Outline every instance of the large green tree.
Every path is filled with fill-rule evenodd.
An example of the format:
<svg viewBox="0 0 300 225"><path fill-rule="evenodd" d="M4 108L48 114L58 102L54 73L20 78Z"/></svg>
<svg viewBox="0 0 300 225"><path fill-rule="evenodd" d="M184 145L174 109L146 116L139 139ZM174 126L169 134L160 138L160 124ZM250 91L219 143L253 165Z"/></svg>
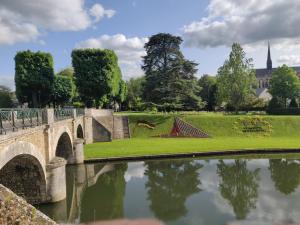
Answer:
<svg viewBox="0 0 300 225"><path fill-rule="evenodd" d="M206 103L205 109L208 111L212 111L215 109L217 102L216 98L217 86L217 81L216 77L207 75L203 75L198 81L201 88L200 95L203 101L207 102Z"/></svg>
<svg viewBox="0 0 300 225"><path fill-rule="evenodd" d="M11 108L13 105L12 94L11 90L7 87L2 85L0 85L0 108Z"/></svg>
<svg viewBox="0 0 300 225"><path fill-rule="evenodd" d="M273 97L282 98L285 103L286 108L287 106L287 100L296 97L298 97L300 92L300 82L298 77L294 69L288 67L288 66L284 65L282 66L277 68L272 74L272 78L271 78L269 91L270 93Z"/></svg>
<svg viewBox="0 0 300 225"><path fill-rule="evenodd" d="M67 103L70 103L73 96L73 88L72 77L66 76L56 75L54 81L52 96L52 102L54 106L55 107L59 106L63 106Z"/></svg>
<svg viewBox="0 0 300 225"><path fill-rule="evenodd" d="M119 91L119 87L121 76L121 71L118 65L118 59L115 53L111 50L89 49L77 49L72 51L72 63L74 70L75 82L80 96L85 103L87 107L91 107L94 103L98 107L104 97L112 98L118 95Z"/></svg>
<svg viewBox="0 0 300 225"><path fill-rule="evenodd" d="M253 69L252 58L246 58L246 55L239 43L234 43L232 46L232 50L230 54L229 59L225 61L223 66L221 66L218 70L217 78L218 98L219 103L224 102L235 109L236 113L245 102L249 95L254 94L256 84L255 73Z"/></svg>
<svg viewBox="0 0 300 225"><path fill-rule="evenodd" d="M122 109L122 103L126 100L128 91L126 82L125 81L121 79L120 82L119 87L119 91L116 97L116 101L118 102L120 110Z"/></svg>
<svg viewBox="0 0 300 225"><path fill-rule="evenodd" d="M139 111L143 110L144 103L143 99L144 87L145 80L145 76L141 76L143 77L133 78L132 78L128 81L127 82L127 87L128 91L127 95L126 104L127 109L133 111Z"/></svg>
<svg viewBox="0 0 300 225"><path fill-rule="evenodd" d="M195 77L196 69L197 64L191 61L185 59L180 49L180 45L182 41L181 37L174 36L170 34L160 33L150 37L149 42L145 43L146 55L143 59L143 64L142 68L145 72L145 83L144 96L146 101L154 103L161 106L167 105L169 109L197 110L203 107L203 103L200 97L197 95L200 89Z"/></svg>
<svg viewBox="0 0 300 225"><path fill-rule="evenodd" d="M53 88L54 78L53 59L50 53L38 52L33 52L27 51L18 52L15 57L15 77L16 91L16 95L20 103L28 103L30 107L42 107L50 102L51 95Z"/></svg>

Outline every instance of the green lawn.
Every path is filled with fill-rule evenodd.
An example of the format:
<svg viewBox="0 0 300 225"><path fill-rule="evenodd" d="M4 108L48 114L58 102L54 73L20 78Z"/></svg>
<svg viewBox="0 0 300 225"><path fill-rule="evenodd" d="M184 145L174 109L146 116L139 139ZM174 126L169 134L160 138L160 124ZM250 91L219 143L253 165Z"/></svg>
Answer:
<svg viewBox="0 0 300 225"><path fill-rule="evenodd" d="M130 123L130 127L132 138L124 140L117 140L112 142L102 143L94 143L85 146L85 155L86 159L97 158L103 158L129 156L139 156L152 155L171 154L186 153L203 152L220 151L258 149L300 149L300 116L273 116L263 115L262 117L271 124L272 130L268 137L261 135L246 135L233 129L234 122L245 116L225 115L218 113L174 114L158 114L136 113L128 114ZM189 138L156 138L155 136L169 133L172 127L173 122L175 115L208 133L212 138L205 139ZM137 125L137 121L146 121L155 125L155 129L150 129L146 127Z"/></svg>

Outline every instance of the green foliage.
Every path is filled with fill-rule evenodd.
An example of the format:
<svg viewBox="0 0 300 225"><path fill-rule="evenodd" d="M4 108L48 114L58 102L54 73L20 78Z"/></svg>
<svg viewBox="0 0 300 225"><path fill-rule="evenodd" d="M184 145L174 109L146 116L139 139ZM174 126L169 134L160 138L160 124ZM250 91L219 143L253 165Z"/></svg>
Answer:
<svg viewBox="0 0 300 225"><path fill-rule="evenodd" d="M141 111L145 108L142 107L144 106L143 101L143 95L144 89L145 77L143 76L141 77L136 78L132 78L128 81L127 82L127 88L128 92L127 94L126 105L129 110L134 111Z"/></svg>
<svg viewBox="0 0 300 225"><path fill-rule="evenodd" d="M289 105L290 108L298 108L299 106L299 105L296 98L292 98L292 99Z"/></svg>
<svg viewBox="0 0 300 225"><path fill-rule="evenodd" d="M287 100L299 96L300 88L300 81L294 70L285 65L279 67L272 73L272 77L270 83L270 87L269 91L272 96L284 99L285 103L285 107L287 107Z"/></svg>
<svg viewBox="0 0 300 225"><path fill-rule="evenodd" d="M73 101L80 101L80 99L78 91L75 83L74 74L74 69L71 67L63 69L56 74L59 76L61 76L70 78L72 82L72 95Z"/></svg>
<svg viewBox="0 0 300 225"><path fill-rule="evenodd" d="M53 91L52 96L52 101L54 105L54 107L57 106L63 106L67 103L71 101L73 93L73 86L72 77L68 76L56 75L54 81Z"/></svg>
<svg viewBox="0 0 300 225"><path fill-rule="evenodd" d="M15 57L15 72L16 94L18 99L20 103L28 102L30 107L42 107L49 103L53 87L54 79L53 59L50 53L37 52L33 52L27 51L18 52Z"/></svg>
<svg viewBox="0 0 300 225"><path fill-rule="evenodd" d="M173 36L170 34L160 33L150 37L149 42L145 44L145 47L147 54L143 59L143 64L142 68L145 72L146 76L145 75L144 97L146 102L151 102L160 106L159 108L168 108L174 106L174 108L170 108L170 110L200 110L204 105L201 99L198 95L200 88L194 75L197 71L196 66L198 65L191 61L185 59L180 49L180 45L183 40L179 37ZM163 106L167 104L167 107Z"/></svg>
<svg viewBox="0 0 300 225"><path fill-rule="evenodd" d="M120 82L119 87L119 91L117 96L115 97L117 97L117 101L120 103L123 103L126 99L128 92L127 86L126 82L121 79Z"/></svg>
<svg viewBox="0 0 300 225"><path fill-rule="evenodd" d="M209 111L213 111L215 108L217 104L216 94L217 92L217 81L216 77L207 75L205 75L201 77L198 82L200 87L201 87L200 95L202 99L202 100L206 102L205 110Z"/></svg>
<svg viewBox="0 0 300 225"><path fill-rule="evenodd" d="M13 103L11 90L8 87L0 85L0 108L9 108L13 107Z"/></svg>
<svg viewBox="0 0 300 225"><path fill-rule="evenodd" d="M72 51L72 63L74 70L75 82L80 96L85 103L87 107L91 107L95 103L96 107L98 107L101 99L105 96L108 96L109 98L117 96L119 92L119 86L121 77L121 73L120 69L118 65L118 60L116 54L111 50L89 49L77 49Z"/></svg>
<svg viewBox="0 0 300 225"><path fill-rule="evenodd" d="M242 48L237 42L232 45L232 50L230 54L229 59L225 61L223 66L219 68L217 78L218 95L218 99L219 103L225 102L235 108L236 113L243 104L248 96L254 93L254 89L256 82L254 70L253 71L252 58L248 59L245 57L245 53Z"/></svg>
<svg viewBox="0 0 300 225"><path fill-rule="evenodd" d="M268 107L268 111L271 111L275 109L282 108L285 106L285 103L283 99L279 97L274 96L269 102Z"/></svg>
<svg viewBox="0 0 300 225"><path fill-rule="evenodd" d="M72 68L66 68L62 70L57 73L57 75L62 76L69 77L73 77L74 75L74 69Z"/></svg>

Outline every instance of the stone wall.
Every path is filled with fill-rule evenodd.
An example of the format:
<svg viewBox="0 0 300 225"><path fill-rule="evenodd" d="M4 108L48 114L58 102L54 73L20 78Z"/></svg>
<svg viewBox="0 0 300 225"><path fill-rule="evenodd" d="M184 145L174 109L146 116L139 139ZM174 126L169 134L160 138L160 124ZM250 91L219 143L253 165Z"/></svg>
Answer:
<svg viewBox="0 0 300 225"><path fill-rule="evenodd" d="M46 183L42 168L40 167L39 162L32 157L28 155L22 155L17 157L12 160L0 170L0 183L4 185L14 191L18 195L25 198L29 202L33 204L44 202L46 198Z"/></svg>
<svg viewBox="0 0 300 225"><path fill-rule="evenodd" d="M56 225L56 223L29 204L23 199L15 194L7 188L0 184L0 224L11 225L21 224L24 225Z"/></svg>

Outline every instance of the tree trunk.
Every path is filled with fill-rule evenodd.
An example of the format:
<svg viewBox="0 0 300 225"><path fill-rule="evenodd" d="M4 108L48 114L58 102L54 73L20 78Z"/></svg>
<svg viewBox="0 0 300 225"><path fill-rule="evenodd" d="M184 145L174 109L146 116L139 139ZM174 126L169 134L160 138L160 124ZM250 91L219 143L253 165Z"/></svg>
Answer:
<svg viewBox="0 0 300 225"><path fill-rule="evenodd" d="M32 104L33 108L37 108L38 103L37 102L37 96L35 92L33 92L32 95Z"/></svg>

